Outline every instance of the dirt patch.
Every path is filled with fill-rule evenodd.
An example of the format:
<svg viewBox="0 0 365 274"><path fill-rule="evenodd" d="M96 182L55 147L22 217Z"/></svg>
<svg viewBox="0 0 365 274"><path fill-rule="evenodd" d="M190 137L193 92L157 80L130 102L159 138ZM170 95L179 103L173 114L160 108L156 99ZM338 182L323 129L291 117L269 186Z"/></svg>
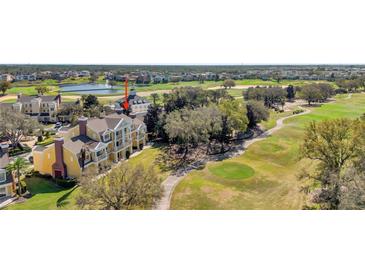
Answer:
<svg viewBox="0 0 365 274"><path fill-rule="evenodd" d="M207 186L203 186L199 189L203 190L201 191L207 194L214 192L214 191L211 187Z"/></svg>

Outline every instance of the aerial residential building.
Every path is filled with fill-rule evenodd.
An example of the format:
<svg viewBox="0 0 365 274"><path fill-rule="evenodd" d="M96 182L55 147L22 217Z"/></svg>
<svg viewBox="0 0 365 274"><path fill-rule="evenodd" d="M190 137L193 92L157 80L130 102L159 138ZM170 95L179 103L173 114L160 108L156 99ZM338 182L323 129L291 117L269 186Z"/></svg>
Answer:
<svg viewBox="0 0 365 274"><path fill-rule="evenodd" d="M128 100L131 112L130 115L133 116L143 116L147 114L148 108L150 104L150 102L146 99L137 95L136 92L131 92L128 96ZM115 111L120 112L124 111L122 105L125 99L123 98L115 102Z"/></svg>
<svg viewBox="0 0 365 274"><path fill-rule="evenodd" d="M100 119L96 118L88 119L84 117L79 118L78 126L65 128L61 128L58 133L58 138L55 139L55 143L45 147L41 146L37 146L33 148L34 170L42 174L49 174L56 178L80 177L89 167L100 168L108 161L118 162L124 159L128 159L135 149L142 149L146 142L146 127L144 123L136 118L133 119L123 114L113 114Z"/></svg>
<svg viewBox="0 0 365 274"><path fill-rule="evenodd" d="M14 80L14 76L13 76L10 74L1 74L0 77L0 81L4 81L11 82Z"/></svg>
<svg viewBox="0 0 365 274"><path fill-rule="evenodd" d="M37 79L37 74L35 73L31 74L19 74L15 75L15 80L18 81L24 81L22 80L31 81L36 81Z"/></svg>
<svg viewBox="0 0 365 274"><path fill-rule="evenodd" d="M15 193L15 185L12 173L6 170L6 168L9 163L8 148L9 146L6 144L1 144L0 147L0 198L11 196Z"/></svg>
<svg viewBox="0 0 365 274"><path fill-rule="evenodd" d="M29 96L18 94L17 98L17 102L13 104L13 110L21 112L35 118L41 122L57 122L57 115L56 117L57 112L60 108L61 100L61 93L55 96Z"/></svg>
<svg viewBox="0 0 365 274"><path fill-rule="evenodd" d="M90 77L90 72L88 71L80 71L78 74L79 77Z"/></svg>

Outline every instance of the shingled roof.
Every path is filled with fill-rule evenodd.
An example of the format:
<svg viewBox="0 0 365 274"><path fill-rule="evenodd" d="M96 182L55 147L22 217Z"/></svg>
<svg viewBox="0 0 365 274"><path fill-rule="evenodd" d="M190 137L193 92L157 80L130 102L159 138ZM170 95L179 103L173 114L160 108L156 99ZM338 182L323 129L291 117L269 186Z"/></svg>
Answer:
<svg viewBox="0 0 365 274"><path fill-rule="evenodd" d="M99 142L93 140L86 136L79 135L81 136L77 136L70 139L65 140L64 145L65 148L76 154L80 152L83 147L87 147L91 149L93 149L97 146Z"/></svg>
<svg viewBox="0 0 365 274"><path fill-rule="evenodd" d="M104 132L109 129L112 130L119 124L121 120L130 120L132 119L123 114L116 114L116 113L107 116L103 118L97 118L88 120L87 124L89 128L90 128L95 131L95 132L100 133Z"/></svg>
<svg viewBox="0 0 365 274"><path fill-rule="evenodd" d="M52 102L58 100L58 96L60 95L51 96L47 96L43 95L39 96L35 96L19 95L17 102L26 103L30 103L31 101L32 100L37 98L41 99L41 102Z"/></svg>

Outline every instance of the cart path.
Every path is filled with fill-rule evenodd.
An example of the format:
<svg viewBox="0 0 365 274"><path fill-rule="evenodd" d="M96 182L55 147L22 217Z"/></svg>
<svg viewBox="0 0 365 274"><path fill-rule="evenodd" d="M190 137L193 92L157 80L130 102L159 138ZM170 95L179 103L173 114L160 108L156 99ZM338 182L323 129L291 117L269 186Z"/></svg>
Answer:
<svg viewBox="0 0 365 274"><path fill-rule="evenodd" d="M192 169L181 175L171 175L162 183L163 189L163 196L154 207L154 209L161 210L166 210L170 209L171 200L174 189L185 176L195 169ZM257 142L265 139L271 135L275 132L283 128L284 126L284 121L287 119L298 116L307 114L311 112L311 109L307 109L300 107L305 111L298 114L296 114L286 117L281 118L276 121L276 126L251 139L246 140L239 150L231 156L231 158L239 156L243 154L249 146ZM210 159L207 163L212 161Z"/></svg>

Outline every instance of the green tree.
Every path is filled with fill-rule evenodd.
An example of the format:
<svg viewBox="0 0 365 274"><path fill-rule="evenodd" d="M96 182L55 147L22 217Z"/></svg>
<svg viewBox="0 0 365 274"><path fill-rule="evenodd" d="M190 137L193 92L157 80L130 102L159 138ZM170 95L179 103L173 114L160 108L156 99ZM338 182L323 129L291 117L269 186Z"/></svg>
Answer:
<svg viewBox="0 0 365 274"><path fill-rule="evenodd" d="M317 173L312 176L321 183L321 188L315 200L317 203L322 204L325 208L336 209L339 207L341 194L341 175L346 165L354 160L358 159L364 148L360 146L364 146L363 133L358 128L364 128L360 120L353 121L348 119L336 119L332 120L328 120L318 123L314 121L310 123L306 130L303 144L301 148L302 157L308 158L319 162Z"/></svg>
<svg viewBox="0 0 365 274"><path fill-rule="evenodd" d="M160 95L157 93L152 93L151 95L153 102L153 106L156 107L157 105L158 99L159 101Z"/></svg>
<svg viewBox="0 0 365 274"><path fill-rule="evenodd" d="M315 84L308 84L310 85L306 85L301 88L300 97L300 98L305 100L309 103L307 104L310 105L315 102L323 101L325 98L325 97L321 90L319 86Z"/></svg>
<svg viewBox="0 0 365 274"><path fill-rule="evenodd" d="M89 79L91 83L95 83L97 81L98 77L99 76L95 73L92 73L89 78Z"/></svg>
<svg viewBox="0 0 365 274"><path fill-rule="evenodd" d="M23 171L29 166L29 163L23 158L19 157L15 159L15 160L8 164L7 169L7 170L11 172L15 172L16 174L18 189L18 193L20 196L23 192L23 187L20 179Z"/></svg>
<svg viewBox="0 0 365 274"><path fill-rule="evenodd" d="M51 90L46 86L38 86L34 88L36 89L36 92L37 90L38 95L43 95Z"/></svg>
<svg viewBox="0 0 365 274"><path fill-rule="evenodd" d="M115 167L108 174L97 179L95 179L95 174L88 174L82 177L80 181L80 185L81 187L79 196L77 198L77 205L83 209L112 209L116 210L125 209L151 209L154 204L162 195L161 181L158 175L152 166L146 169L143 165L133 166L126 163L125 164Z"/></svg>
<svg viewBox="0 0 365 274"><path fill-rule="evenodd" d="M243 132L247 129L248 121L247 115L246 108L243 104L237 100L223 100L218 106L222 114L221 119L222 126L221 127L221 131L218 137L218 139L221 144L221 152L225 151L224 150L224 144L229 142L234 133L239 131Z"/></svg>
<svg viewBox="0 0 365 274"><path fill-rule="evenodd" d="M41 128L40 124L35 120L24 114L17 112L13 112L0 109L0 135L8 139L11 143L13 148L18 147L21 138L27 136L28 136Z"/></svg>
<svg viewBox="0 0 365 274"><path fill-rule="evenodd" d="M269 117L269 112L262 102L253 100L246 102L248 122L249 120L248 127L254 127L259 123L264 120L265 121L267 121Z"/></svg>
<svg viewBox="0 0 365 274"><path fill-rule="evenodd" d="M235 81L231 79L228 79L224 81L223 84L224 88L227 88L225 89L229 88L229 89L235 86Z"/></svg>
<svg viewBox="0 0 365 274"><path fill-rule="evenodd" d="M206 135L204 129L205 125L203 120L199 112L186 108L182 108L184 109L176 110L166 115L166 118L164 128L169 138L170 143L175 143L180 146L180 151L183 151L182 163L184 163L186 159L189 152L190 147L193 147L197 145L201 142L206 140Z"/></svg>
<svg viewBox="0 0 365 274"><path fill-rule="evenodd" d="M86 109L90 109L96 107L100 105L98 99L95 95L90 94L85 97L84 96L83 107ZM82 99L83 101L83 96Z"/></svg>
<svg viewBox="0 0 365 274"><path fill-rule="evenodd" d="M296 91L293 85L289 85L286 90L287 92L287 99L290 101L294 100L295 98Z"/></svg>
<svg viewBox="0 0 365 274"><path fill-rule="evenodd" d="M11 83L7 81L1 81L0 84L0 90L4 96L6 92L9 88L10 90L11 84Z"/></svg>
<svg viewBox="0 0 365 274"><path fill-rule="evenodd" d="M110 85L111 89L113 89L117 84L117 82L113 80L109 80L108 84Z"/></svg>

